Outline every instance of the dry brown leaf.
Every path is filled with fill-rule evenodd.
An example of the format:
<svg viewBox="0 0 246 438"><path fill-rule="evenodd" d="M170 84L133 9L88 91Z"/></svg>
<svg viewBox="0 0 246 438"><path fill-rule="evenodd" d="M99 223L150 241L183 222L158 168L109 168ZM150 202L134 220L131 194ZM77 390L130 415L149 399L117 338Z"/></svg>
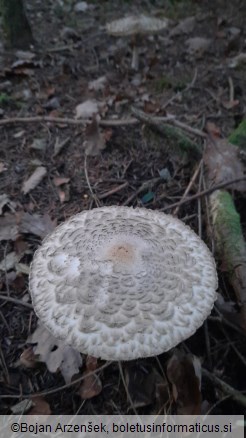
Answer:
<svg viewBox="0 0 246 438"><path fill-rule="evenodd" d="M101 150L103 150L106 146L106 142L103 134L101 133L96 117L94 117L91 123L90 123L86 126L85 133L85 140L82 146L86 149L85 150L86 155L93 156L100 154Z"/></svg>
<svg viewBox="0 0 246 438"><path fill-rule="evenodd" d="M80 387L78 392L81 398L84 399L90 399L100 394L102 390L102 384L98 376L94 374L90 375L87 376L88 372L84 372L83 375L85 377Z"/></svg>
<svg viewBox="0 0 246 438"><path fill-rule="evenodd" d="M62 177L55 177L53 180L55 186L58 187L69 182L70 180L70 178Z"/></svg>
<svg viewBox="0 0 246 438"><path fill-rule="evenodd" d="M53 231L56 226L56 220L52 221L49 215L47 214L40 216L37 214L31 214L26 212L20 216L19 231L20 233L27 234L31 233L40 237L43 238L48 234Z"/></svg>
<svg viewBox="0 0 246 438"><path fill-rule="evenodd" d="M201 365L199 359L195 356L183 353L177 350L173 354L173 355L169 360L167 364L167 376L172 386L173 397L177 407L177 415L197 415L201 414L201 404L202 400L201 393Z"/></svg>
<svg viewBox="0 0 246 438"><path fill-rule="evenodd" d="M39 323L36 329L32 335L27 338L27 343L36 344L38 345L33 346L33 351L36 357L37 355L39 361L46 363L47 367L50 372L56 372L60 370L63 376L66 383L69 383L74 375L78 373L80 368L82 364L82 359L81 355L78 351L71 347L66 345L61 341L54 338L50 332L40 323Z"/></svg>
<svg viewBox="0 0 246 438"><path fill-rule="evenodd" d="M100 394L102 390L102 384L99 378L96 374L90 374L97 369L98 363L97 359L95 357L91 356L87 356L86 361L86 369L83 374L84 378L78 392L82 399L89 399L94 397Z"/></svg>
<svg viewBox="0 0 246 438"><path fill-rule="evenodd" d="M40 183L47 173L47 169L45 167L41 166L38 166L33 173L23 184L22 188L22 192L25 194L27 194L32 190Z"/></svg>
<svg viewBox="0 0 246 438"><path fill-rule="evenodd" d="M32 347L27 347L22 353L19 360L20 364L28 368L35 368L37 365L37 359L33 351Z"/></svg>
<svg viewBox="0 0 246 438"><path fill-rule="evenodd" d="M49 415L52 413L50 407L49 403L45 400L43 396L35 396L31 398L34 405L28 413L28 415L35 415L39 416L40 415L44 416L45 415Z"/></svg>
<svg viewBox="0 0 246 438"><path fill-rule="evenodd" d="M232 109L239 105L240 101L238 100L232 100L228 101L222 101L222 104L224 108L230 110L228 109Z"/></svg>
<svg viewBox="0 0 246 438"><path fill-rule="evenodd" d="M5 214L5 216L0 218L0 241L7 240L12 240L12 241L16 240L16 239L18 235L18 228L17 221L15 215L7 214Z"/></svg>
<svg viewBox="0 0 246 438"><path fill-rule="evenodd" d="M210 184L216 185L230 181L234 179L241 178L245 178L245 164L241 161L240 156L240 149L236 146L230 143L225 139L218 138L218 137L211 134L208 138L206 144L205 150L203 156L204 162L206 167L207 175L208 180ZM230 188L235 190L242 191L246 191L246 181L240 181L230 185Z"/></svg>

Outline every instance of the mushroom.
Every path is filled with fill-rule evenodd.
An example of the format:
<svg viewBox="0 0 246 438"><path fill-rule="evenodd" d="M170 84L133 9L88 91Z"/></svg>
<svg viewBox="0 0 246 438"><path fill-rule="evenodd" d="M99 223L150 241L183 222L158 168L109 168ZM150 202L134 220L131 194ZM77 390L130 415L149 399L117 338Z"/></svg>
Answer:
<svg viewBox="0 0 246 438"><path fill-rule="evenodd" d="M30 272L30 290L34 308L41 321L55 337L76 348L83 353L106 360L128 360L156 355L165 352L193 334L202 324L210 313L216 298L217 279L215 262L207 246L190 228L174 217L160 212L139 208L113 206L98 208L81 212L59 226L46 237L34 256Z"/></svg>
<svg viewBox="0 0 246 438"><path fill-rule="evenodd" d="M166 28L168 24L168 19L161 19L143 15L138 16L128 16L119 20L115 20L107 24L106 27L108 34L116 37L121 36L131 36L133 43L133 49L131 66L133 70L138 70L139 60L139 55L138 51L137 42L138 37L142 35L156 33Z"/></svg>

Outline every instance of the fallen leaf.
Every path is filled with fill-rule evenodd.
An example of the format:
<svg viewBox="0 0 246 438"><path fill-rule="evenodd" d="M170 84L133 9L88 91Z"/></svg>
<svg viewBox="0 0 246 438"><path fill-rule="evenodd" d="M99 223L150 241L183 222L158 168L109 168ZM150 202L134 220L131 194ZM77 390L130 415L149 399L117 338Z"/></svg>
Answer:
<svg viewBox="0 0 246 438"><path fill-rule="evenodd" d="M0 218L0 241L6 240L10 240L15 241L18 235L18 228L17 221L15 215L11 214L5 214L4 216Z"/></svg>
<svg viewBox="0 0 246 438"><path fill-rule="evenodd" d="M246 53L240 53L240 54L228 60L228 66L231 68L236 68L240 66L241 65L246 64Z"/></svg>
<svg viewBox="0 0 246 438"><path fill-rule="evenodd" d="M41 151L45 151L47 146L47 140L44 138L37 138L35 139L34 139L30 147L32 149Z"/></svg>
<svg viewBox="0 0 246 438"><path fill-rule="evenodd" d="M19 363L27 368L35 368L37 365L37 359L33 351L33 347L29 347L25 349L20 356Z"/></svg>
<svg viewBox="0 0 246 438"><path fill-rule="evenodd" d="M88 87L90 91L94 90L95 91L103 91L105 88L107 84L107 78L106 76L102 76L97 79L90 82L89 83Z"/></svg>
<svg viewBox="0 0 246 438"><path fill-rule="evenodd" d="M77 12L86 12L89 7L88 3L84 1L83 1L76 3L74 6L74 11Z"/></svg>
<svg viewBox="0 0 246 438"><path fill-rule="evenodd" d="M210 134L215 137L221 137L221 130L215 123L211 122L208 121L206 124L206 131Z"/></svg>
<svg viewBox="0 0 246 438"><path fill-rule="evenodd" d="M89 399L94 397L100 394L102 390L102 385L101 381L97 375L95 374L90 374L97 369L98 363L97 359L96 358L91 356L87 356L86 361L86 369L83 374L84 378L78 392L81 398L84 399Z"/></svg>
<svg viewBox="0 0 246 438"><path fill-rule="evenodd" d="M32 60L36 56L33 52L27 51L17 50L15 53L16 57L22 60L26 60L28 61Z"/></svg>
<svg viewBox="0 0 246 438"><path fill-rule="evenodd" d="M1 262L0 265L0 271L2 271L6 272L14 268L15 268L16 263L21 259L22 255L17 255L14 251L9 253L8 253Z"/></svg>
<svg viewBox="0 0 246 438"><path fill-rule="evenodd" d="M236 179L241 177L244 178L245 176L245 166L243 162L240 158L240 149L236 146L229 143L227 139L223 139L213 135L210 135L207 140L203 156L204 161L206 168L208 180L211 184L216 185L227 182L231 180ZM244 192L246 189L246 181L240 181L230 185L230 188L233 189Z"/></svg>
<svg viewBox="0 0 246 438"><path fill-rule="evenodd" d="M84 118L87 119L93 116L94 115L99 113L100 105L98 101L94 100L88 100L76 106L75 111L76 115L76 119L80 118Z"/></svg>
<svg viewBox="0 0 246 438"><path fill-rule="evenodd" d="M230 110L228 109L232 109L239 105L240 101L238 100L232 100L228 101L222 101L222 104L224 108Z"/></svg>
<svg viewBox="0 0 246 438"><path fill-rule="evenodd" d="M53 181L55 186L58 187L69 182L70 180L70 178L62 177L54 177Z"/></svg>
<svg viewBox="0 0 246 438"><path fill-rule="evenodd" d="M27 413L34 405L33 401L30 399L25 399L10 407L11 412L15 415L21 415Z"/></svg>
<svg viewBox="0 0 246 438"><path fill-rule="evenodd" d="M100 130L96 117L94 117L91 123L90 123L86 126L85 133L85 141L83 142L83 146L85 150L86 155L93 156L95 156L99 154L106 146L106 142L104 137Z"/></svg>
<svg viewBox="0 0 246 438"><path fill-rule="evenodd" d="M171 29L170 36L175 36L184 34L188 34L192 32L194 28L196 22L196 18L192 16L191 17L187 17L179 22L178 26L177 24L172 30Z"/></svg>
<svg viewBox="0 0 246 438"><path fill-rule="evenodd" d="M196 57L200 57L210 48L212 41L213 40L201 37L193 37L195 38L190 38L186 40L187 49L188 53L195 56Z"/></svg>
<svg viewBox="0 0 246 438"><path fill-rule="evenodd" d="M19 232L24 234L28 234L30 233L38 236L42 238L43 238L48 234L53 231L56 226L56 220L52 221L49 215L45 214L41 216L37 214L31 214L26 212L20 216L19 228Z"/></svg>
<svg viewBox="0 0 246 438"><path fill-rule="evenodd" d="M47 169L45 167L41 166L39 167L37 167L33 173L24 183L22 187L22 191L25 195L29 193L32 190L40 183L47 173Z"/></svg>
<svg viewBox="0 0 246 438"><path fill-rule="evenodd" d="M24 274L29 275L30 271L30 267L27 265L23 263L17 263L16 262L15 267L17 273L20 273Z"/></svg>
<svg viewBox="0 0 246 438"><path fill-rule="evenodd" d="M40 416L40 415L44 416L45 415L49 415L52 413L50 407L49 403L45 400L43 396L40 396L36 395L38 396L33 396L32 399L33 405L34 405L28 413L28 415L35 415Z"/></svg>
<svg viewBox="0 0 246 438"><path fill-rule="evenodd" d="M26 131L24 130L20 130L22 131L19 131L13 135L13 138L17 139L23 137Z"/></svg>
<svg viewBox="0 0 246 438"><path fill-rule="evenodd" d="M172 386L173 398L176 404L178 415L197 415L201 414L201 404L202 400L201 393L201 367L200 360L195 356L190 354L186 354L180 351L175 350L172 356L168 361L167 366L167 376Z"/></svg>
<svg viewBox="0 0 246 438"><path fill-rule="evenodd" d="M38 356L38 360L45 363L49 371L53 373L60 370L63 376L66 383L69 383L74 375L78 373L80 368L82 364L82 358L80 353L75 349L69 346L64 345L63 341L57 339L53 337L51 333L39 322L37 327L33 334L28 337L27 342L31 344L36 344L33 348L34 356Z"/></svg>
<svg viewBox="0 0 246 438"><path fill-rule="evenodd" d="M68 186L67 189L67 190L63 191L65 190L58 189L58 193L59 199L61 203L68 202L70 199L70 191Z"/></svg>

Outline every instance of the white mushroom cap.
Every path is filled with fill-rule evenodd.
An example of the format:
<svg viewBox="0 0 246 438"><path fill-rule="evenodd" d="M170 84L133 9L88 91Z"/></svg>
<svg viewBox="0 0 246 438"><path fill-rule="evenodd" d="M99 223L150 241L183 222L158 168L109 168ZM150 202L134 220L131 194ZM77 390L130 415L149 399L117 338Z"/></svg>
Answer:
<svg viewBox="0 0 246 438"><path fill-rule="evenodd" d="M136 16L128 16L124 18L112 21L106 25L107 32L111 35L116 36L129 36L139 34L146 34L158 32L164 29L168 26L168 20L163 18L163 19L142 15Z"/></svg>
<svg viewBox="0 0 246 438"><path fill-rule="evenodd" d="M206 245L190 228L174 217L155 211L144 209L113 206L84 211L74 216L58 227L47 237L35 254L31 267L30 280L30 291L36 313L47 328L54 336L75 347L81 352L108 360L127 360L156 355L168 350L193 334L210 313L216 298L217 278L214 259Z"/></svg>

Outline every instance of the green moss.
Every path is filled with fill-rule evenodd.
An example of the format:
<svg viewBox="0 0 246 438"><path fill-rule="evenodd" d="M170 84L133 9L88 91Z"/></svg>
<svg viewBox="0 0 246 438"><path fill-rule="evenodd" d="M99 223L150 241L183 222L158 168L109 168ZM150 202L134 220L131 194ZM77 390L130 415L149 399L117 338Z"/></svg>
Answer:
<svg viewBox="0 0 246 438"><path fill-rule="evenodd" d="M218 190L210 196L211 202L211 206L214 229L216 240L216 245L219 258L224 262L224 267L229 273L232 272L237 264L237 259L239 261L244 250L244 242L240 220L240 217L235 208L234 202L231 195L226 191Z"/></svg>
<svg viewBox="0 0 246 438"><path fill-rule="evenodd" d="M229 137L228 140L235 145L241 148L246 150L246 119L244 119L239 125L232 133Z"/></svg>

